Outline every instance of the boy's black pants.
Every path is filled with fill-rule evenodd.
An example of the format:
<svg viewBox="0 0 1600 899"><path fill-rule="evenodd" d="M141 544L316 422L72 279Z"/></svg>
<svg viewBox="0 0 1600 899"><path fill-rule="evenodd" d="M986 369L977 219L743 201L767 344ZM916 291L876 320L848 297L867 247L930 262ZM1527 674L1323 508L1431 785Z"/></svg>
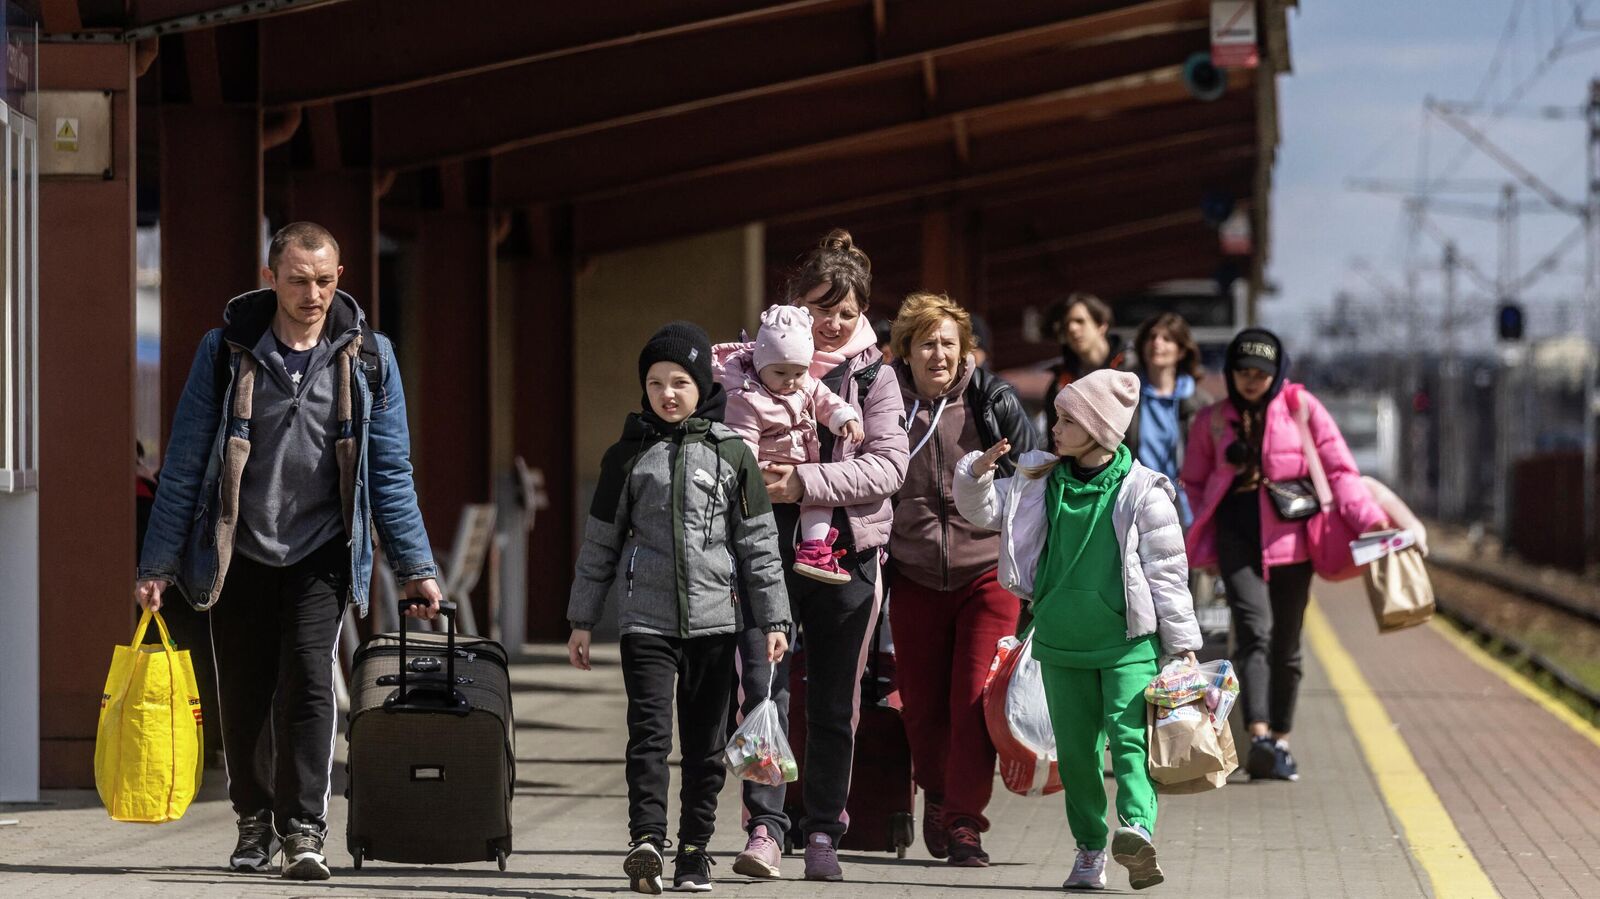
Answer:
<svg viewBox="0 0 1600 899"><path fill-rule="evenodd" d="M706 846L714 833L717 801L727 775L722 756L727 740L726 721L734 684L736 635L732 634L690 638L632 634L621 637L622 668L628 701L626 775L629 793L630 836L665 839L667 823L668 757L671 748L674 700L678 708L681 773L678 845Z"/></svg>
<svg viewBox="0 0 1600 899"><path fill-rule="evenodd" d="M280 835L308 828L325 834L337 717L332 671L348 590L350 559L345 540L338 537L292 566L279 568L258 564L235 553L220 598L209 614L218 681L220 713L230 801L237 815L248 815L270 810ZM256 773L257 743L268 739L275 750L269 783L263 783Z"/></svg>

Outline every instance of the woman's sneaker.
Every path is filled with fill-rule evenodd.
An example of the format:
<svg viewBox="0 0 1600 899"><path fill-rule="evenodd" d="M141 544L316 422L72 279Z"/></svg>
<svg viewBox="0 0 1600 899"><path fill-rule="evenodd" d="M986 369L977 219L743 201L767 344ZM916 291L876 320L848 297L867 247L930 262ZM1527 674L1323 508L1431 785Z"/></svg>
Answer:
<svg viewBox="0 0 1600 899"><path fill-rule="evenodd" d="M241 816L237 821L239 835L237 844L229 859L229 869L238 872L264 872L269 870L273 860L280 851L281 844L274 831L271 812L264 811L253 815Z"/></svg>
<svg viewBox="0 0 1600 899"><path fill-rule="evenodd" d="M804 879L812 881L839 882L844 880L832 839L826 833L812 833L807 841L805 852L805 864Z"/></svg>
<svg viewBox="0 0 1600 899"><path fill-rule="evenodd" d="M949 852L948 863L953 866L964 867L988 867L990 862L989 855L984 851L977 822L967 818L958 818L949 831Z"/></svg>
<svg viewBox="0 0 1600 899"><path fill-rule="evenodd" d="M323 851L325 836L313 830L301 830L287 836L283 843L283 860L282 877L291 880L316 881L329 879L330 873Z"/></svg>
<svg viewBox="0 0 1600 899"><path fill-rule="evenodd" d="M1102 890L1106 888L1105 864L1106 854L1105 850L1097 850L1079 849L1073 869L1063 884L1065 890Z"/></svg>
<svg viewBox="0 0 1600 899"><path fill-rule="evenodd" d="M826 540L803 540L798 543L796 549L796 560L793 567L795 573L826 583L837 585L848 583L851 579L850 574L840 567L837 560L845 553L841 550L835 550L834 545L839 533L837 529L829 528Z"/></svg>
<svg viewBox="0 0 1600 899"><path fill-rule="evenodd" d="M1272 779L1276 762L1276 753L1275 742L1271 736L1263 735L1252 738L1245 764L1246 771L1253 780Z"/></svg>
<svg viewBox="0 0 1600 899"><path fill-rule="evenodd" d="M949 833L944 825L942 803L942 799L935 799L931 794L925 796L924 817L922 831L925 847L933 858L943 860L949 855Z"/></svg>
<svg viewBox="0 0 1600 899"><path fill-rule="evenodd" d="M675 858L674 865L675 870L673 890L685 892L707 892L712 890L712 880L710 874L710 866L716 862L705 851L704 847L685 843L679 850Z"/></svg>
<svg viewBox="0 0 1600 899"><path fill-rule="evenodd" d="M745 849L736 858L733 864L734 873L760 879L776 879L780 877L780 866L782 854L781 845L770 835L766 825L756 825L750 832Z"/></svg>
<svg viewBox="0 0 1600 899"><path fill-rule="evenodd" d="M663 861L662 850L664 841L656 837L642 837L629 844L631 848L624 860L623 867L633 892L657 895L662 893L662 881Z"/></svg>
<svg viewBox="0 0 1600 899"><path fill-rule="evenodd" d="M1164 876L1157 862L1156 851L1149 833L1142 826L1119 827L1114 833L1111 849L1113 859L1128 869L1131 887L1135 890L1142 890L1163 883Z"/></svg>
<svg viewBox="0 0 1600 899"><path fill-rule="evenodd" d="M1274 762L1272 773L1272 778L1290 781L1297 781L1299 776L1296 762L1290 751L1288 743L1280 739L1273 746Z"/></svg>

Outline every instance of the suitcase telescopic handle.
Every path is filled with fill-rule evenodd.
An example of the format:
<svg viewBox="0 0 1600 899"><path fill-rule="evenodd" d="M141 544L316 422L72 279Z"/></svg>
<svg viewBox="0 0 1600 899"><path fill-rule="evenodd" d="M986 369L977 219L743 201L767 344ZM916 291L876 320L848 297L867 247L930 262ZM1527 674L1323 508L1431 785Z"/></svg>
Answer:
<svg viewBox="0 0 1600 899"><path fill-rule="evenodd" d="M408 629L406 611L413 606L424 606L429 603L425 598L410 597L399 600L399 669L396 701L402 705L409 701L407 674L409 663L407 641ZM447 671L446 678L447 689L451 689L455 682L454 663L455 665L456 605L453 601L444 600L439 603L439 608L446 620L447 645L446 660Z"/></svg>

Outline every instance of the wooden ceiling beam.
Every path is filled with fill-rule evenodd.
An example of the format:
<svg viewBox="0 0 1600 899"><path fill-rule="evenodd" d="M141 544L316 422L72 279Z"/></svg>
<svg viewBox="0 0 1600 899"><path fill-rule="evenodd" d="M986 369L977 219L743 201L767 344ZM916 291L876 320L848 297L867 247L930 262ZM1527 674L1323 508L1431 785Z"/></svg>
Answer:
<svg viewBox="0 0 1600 899"><path fill-rule="evenodd" d="M1014 16L985 19L953 45L907 46L879 61L868 30L852 25L861 9L833 9L780 21L762 20L604 51L566 56L409 89L375 98L375 109L385 164L402 167L457 157L549 146L557 156L610 157L641 146L703 166L708 154L729 159L817 141L890 122L904 122L993 103L1008 90L1034 93L1109 77L1094 70L1125 74L1142 70L1105 45L1110 35L1129 34L1152 42L1177 24L1192 39L1144 62L1143 68L1182 62L1183 54L1205 45L1205 18L1175 18L1193 11L1193 0L1152 0L1127 6L1125 0L1091 0L1065 12L1057 6L1052 21L1011 31ZM925 59L937 69L938 100L926 98ZM886 104L864 122L856 107ZM969 0L935 0L942 7L960 6ZM569 143L599 135L611 138L583 144Z"/></svg>

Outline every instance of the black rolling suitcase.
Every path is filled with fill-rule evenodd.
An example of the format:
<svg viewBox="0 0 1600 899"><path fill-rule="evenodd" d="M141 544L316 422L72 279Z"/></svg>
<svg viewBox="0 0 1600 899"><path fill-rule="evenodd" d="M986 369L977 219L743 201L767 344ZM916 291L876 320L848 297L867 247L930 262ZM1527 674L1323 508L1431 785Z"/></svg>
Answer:
<svg viewBox="0 0 1600 899"><path fill-rule="evenodd" d="M408 633L403 613L399 634L375 634L355 652L349 730L347 847L358 870L366 860L429 864L497 861L502 871L512 847L510 807L515 779L514 726L506 652L497 642L476 638L457 639L454 604L443 603L447 633Z"/></svg>

